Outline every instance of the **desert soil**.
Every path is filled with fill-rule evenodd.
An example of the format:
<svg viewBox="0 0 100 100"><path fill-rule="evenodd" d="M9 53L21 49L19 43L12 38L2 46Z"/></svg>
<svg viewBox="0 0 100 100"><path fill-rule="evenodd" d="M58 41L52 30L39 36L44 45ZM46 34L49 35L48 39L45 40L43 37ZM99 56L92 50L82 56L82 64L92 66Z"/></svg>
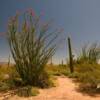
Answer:
<svg viewBox="0 0 100 100"><path fill-rule="evenodd" d="M55 87L48 89L40 89L40 94L37 96L27 98L19 97L16 95L12 97L11 97L8 99L0 99L1 100L100 100L100 95L95 97L91 96L78 92L76 88L77 88L78 85L72 81L73 80L65 77L58 77L57 79L58 83L57 87Z"/></svg>

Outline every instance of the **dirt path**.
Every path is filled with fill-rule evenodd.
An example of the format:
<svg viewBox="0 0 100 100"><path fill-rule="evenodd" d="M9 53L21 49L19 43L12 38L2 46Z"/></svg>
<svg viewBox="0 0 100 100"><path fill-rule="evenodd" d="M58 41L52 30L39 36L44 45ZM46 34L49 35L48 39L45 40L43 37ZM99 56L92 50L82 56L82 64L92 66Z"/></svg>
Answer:
<svg viewBox="0 0 100 100"><path fill-rule="evenodd" d="M76 86L78 86L74 83L73 83L71 79L64 77L58 77L58 84L60 84L56 87L55 87L48 89L40 90L40 94L38 96L27 98L21 98L17 96L12 97L8 100L100 100L100 96L98 97L93 97L86 95L83 94L76 91Z"/></svg>

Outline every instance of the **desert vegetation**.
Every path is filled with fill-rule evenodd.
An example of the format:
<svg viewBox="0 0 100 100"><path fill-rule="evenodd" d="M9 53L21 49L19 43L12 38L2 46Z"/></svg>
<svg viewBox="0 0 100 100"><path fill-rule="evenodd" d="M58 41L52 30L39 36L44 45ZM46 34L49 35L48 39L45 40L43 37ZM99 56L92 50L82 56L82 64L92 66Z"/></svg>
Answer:
<svg viewBox="0 0 100 100"><path fill-rule="evenodd" d="M80 52L80 56L78 54L76 59L73 59L73 50L71 44L71 40L69 36L67 41L68 43L69 58L69 62L67 64L63 64L63 60L61 65L48 64L48 62L52 57L55 53L57 49L57 42L59 41L55 40L59 37L59 33L63 32L60 30L55 30L53 31L49 28L51 28L51 22L41 23L40 18L40 16L36 16L31 9L23 15L23 19L21 23L19 20L19 16L17 13L15 17L10 18L8 25L7 38L11 52L13 58L15 62L15 64L11 64L9 58L7 64L3 66L1 63L0 68L0 92L4 92L16 90L16 87L18 91L16 93L20 96L34 96L38 94L39 94L38 88L46 88L50 87L55 86L54 77L57 76L65 76L70 78L74 78L80 85L79 86L80 90L96 92L100 93L100 64L97 63L100 59L100 46L96 43L94 43L90 45L85 45Z"/></svg>
<svg viewBox="0 0 100 100"><path fill-rule="evenodd" d="M78 55L77 59L73 60L72 58L71 61L72 59L71 63L69 60L69 67L73 66L74 67L73 70L74 68L74 73L70 73L67 75L71 78L75 78L80 84L80 88L79 90L83 92L94 93L100 92L100 86L99 88L100 82L100 64L98 62L100 58L100 48L98 44L96 43L92 43L94 44L86 45L83 47L82 48L79 55ZM70 55L69 58L70 59Z"/></svg>

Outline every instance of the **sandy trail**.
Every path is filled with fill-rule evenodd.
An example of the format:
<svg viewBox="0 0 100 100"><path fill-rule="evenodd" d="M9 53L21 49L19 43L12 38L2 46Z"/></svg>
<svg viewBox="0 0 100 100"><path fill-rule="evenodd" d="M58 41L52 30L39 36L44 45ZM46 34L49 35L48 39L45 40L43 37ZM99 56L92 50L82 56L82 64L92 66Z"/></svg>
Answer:
<svg viewBox="0 0 100 100"><path fill-rule="evenodd" d="M82 94L82 93L76 91L76 89L77 85L70 79L65 77L59 77L57 78L58 82L58 86L56 87L52 87L54 88L40 90L40 94L39 95L34 97L24 98L16 96L16 95L6 100L100 100L100 96L96 97L94 97Z"/></svg>

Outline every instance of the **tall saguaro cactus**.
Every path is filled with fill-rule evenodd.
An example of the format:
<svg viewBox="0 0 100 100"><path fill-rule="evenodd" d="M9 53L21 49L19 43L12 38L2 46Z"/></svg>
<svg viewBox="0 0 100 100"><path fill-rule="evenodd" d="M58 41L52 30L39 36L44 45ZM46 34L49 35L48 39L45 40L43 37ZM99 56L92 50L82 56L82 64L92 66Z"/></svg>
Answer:
<svg viewBox="0 0 100 100"><path fill-rule="evenodd" d="M71 46L71 41L69 36L68 38L68 43L69 55L69 62L70 72L73 73L74 72L73 63L73 58Z"/></svg>

